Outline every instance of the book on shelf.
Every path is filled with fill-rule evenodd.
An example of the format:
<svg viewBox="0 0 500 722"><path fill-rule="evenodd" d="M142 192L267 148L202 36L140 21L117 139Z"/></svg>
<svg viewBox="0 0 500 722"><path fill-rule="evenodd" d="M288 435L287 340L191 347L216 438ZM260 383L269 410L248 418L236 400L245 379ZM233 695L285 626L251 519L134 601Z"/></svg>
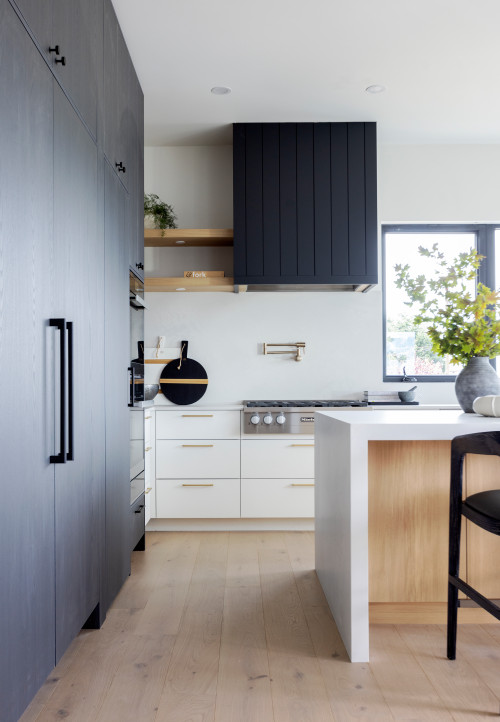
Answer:
<svg viewBox="0 0 500 722"><path fill-rule="evenodd" d="M224 277L224 271L207 271L198 270L194 271L184 271L184 278L207 278Z"/></svg>

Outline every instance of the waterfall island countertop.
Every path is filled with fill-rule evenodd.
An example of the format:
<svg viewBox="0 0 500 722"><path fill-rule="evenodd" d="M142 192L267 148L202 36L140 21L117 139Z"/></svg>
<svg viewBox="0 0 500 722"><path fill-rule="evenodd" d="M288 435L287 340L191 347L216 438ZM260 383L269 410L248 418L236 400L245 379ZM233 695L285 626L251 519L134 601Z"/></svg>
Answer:
<svg viewBox="0 0 500 722"><path fill-rule="evenodd" d="M375 611L387 623L425 621L446 623L449 474L450 440L455 436L484 431L500 430L500 419L464 413L459 410L375 410L368 412L361 409L343 413L332 411L317 411L315 419L315 508L316 570L338 628L352 662L369 662L369 622ZM467 494L478 490L473 485L478 477L492 489L500 469L500 458L474 458L471 463L488 463L489 467L469 466ZM477 613L483 610L463 609L462 613ZM403 606L405 617L397 616Z"/></svg>

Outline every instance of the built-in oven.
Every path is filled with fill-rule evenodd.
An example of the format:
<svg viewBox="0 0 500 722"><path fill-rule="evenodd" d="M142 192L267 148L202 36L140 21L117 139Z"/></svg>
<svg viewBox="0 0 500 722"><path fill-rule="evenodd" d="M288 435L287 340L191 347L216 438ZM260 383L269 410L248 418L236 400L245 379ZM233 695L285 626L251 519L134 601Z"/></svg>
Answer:
<svg viewBox="0 0 500 722"><path fill-rule="evenodd" d="M131 272L129 276L130 336L129 387L129 396L128 403L130 414L130 479L131 505L144 491L144 341L144 312L146 307L144 301L144 282Z"/></svg>

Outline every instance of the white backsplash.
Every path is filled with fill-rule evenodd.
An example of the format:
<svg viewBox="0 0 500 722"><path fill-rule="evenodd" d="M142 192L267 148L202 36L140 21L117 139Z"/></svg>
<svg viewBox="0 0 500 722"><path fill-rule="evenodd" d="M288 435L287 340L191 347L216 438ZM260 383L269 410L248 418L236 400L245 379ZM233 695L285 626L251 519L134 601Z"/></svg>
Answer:
<svg viewBox="0 0 500 722"><path fill-rule="evenodd" d="M145 344L147 348L156 347L158 335L165 336L165 346L179 353L181 339L189 341L188 356L200 362L207 371L209 382L202 403L234 403L245 399L272 398L361 398L365 389L410 389L408 384L382 384L382 367L381 288L375 288L366 294L348 293L275 292L271 293L146 293ZM452 383L418 384L416 400L428 403L456 403ZM292 355L263 355L262 343L286 343L305 341L306 347L303 360L297 363ZM158 382L163 365L147 365L147 383Z"/></svg>

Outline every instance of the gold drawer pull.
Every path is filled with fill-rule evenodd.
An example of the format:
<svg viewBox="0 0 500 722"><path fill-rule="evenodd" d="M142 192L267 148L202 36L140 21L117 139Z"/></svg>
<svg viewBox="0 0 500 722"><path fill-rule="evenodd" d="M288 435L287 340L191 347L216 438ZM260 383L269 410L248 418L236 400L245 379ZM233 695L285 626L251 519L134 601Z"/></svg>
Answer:
<svg viewBox="0 0 500 722"><path fill-rule="evenodd" d="M214 415L212 414L183 414L182 417L185 418L213 418Z"/></svg>
<svg viewBox="0 0 500 722"><path fill-rule="evenodd" d="M313 483L292 483L291 486L294 487L313 487L316 485Z"/></svg>
<svg viewBox="0 0 500 722"><path fill-rule="evenodd" d="M151 450L153 448L150 446L146 447L145 450L146 452Z"/></svg>
<svg viewBox="0 0 500 722"><path fill-rule="evenodd" d="M185 487L212 487L215 485L212 483L207 483L193 484L183 483L182 486Z"/></svg>
<svg viewBox="0 0 500 722"><path fill-rule="evenodd" d="M151 416L145 416L145 420L151 419L153 417Z"/></svg>
<svg viewBox="0 0 500 722"><path fill-rule="evenodd" d="M290 445L293 447L314 447L314 443L308 444L297 444L295 443Z"/></svg>
<svg viewBox="0 0 500 722"><path fill-rule="evenodd" d="M211 448L215 445L213 444L183 444L182 447L185 448L201 448L199 447L207 448Z"/></svg>
<svg viewBox="0 0 500 722"><path fill-rule="evenodd" d="M149 494L152 490L152 487L148 487L145 491L145 494Z"/></svg>

